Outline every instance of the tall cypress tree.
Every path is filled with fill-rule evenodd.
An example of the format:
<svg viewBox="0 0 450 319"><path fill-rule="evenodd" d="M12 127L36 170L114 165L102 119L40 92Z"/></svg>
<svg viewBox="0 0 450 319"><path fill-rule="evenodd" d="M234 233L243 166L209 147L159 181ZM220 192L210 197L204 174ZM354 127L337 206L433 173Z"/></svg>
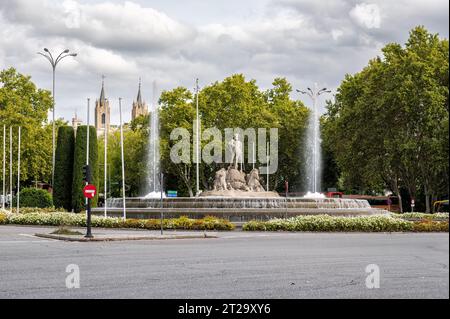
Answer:
<svg viewBox="0 0 450 319"><path fill-rule="evenodd" d="M73 126L61 126L58 130L57 144L55 154L55 171L53 193L54 206L58 208L63 208L69 211L72 209L72 192L73 170L74 148L75 139Z"/></svg>
<svg viewBox="0 0 450 319"><path fill-rule="evenodd" d="M85 209L85 199L82 191L85 184L83 180L83 167L86 163L86 148L87 126L79 126L77 130L74 153L73 172L72 197L72 204L75 212L80 212ZM91 180L91 184L98 186L98 157L97 136L95 127L91 126L89 128L89 165L91 168L92 179ZM91 207L95 207L97 205L98 195L96 195L91 201Z"/></svg>

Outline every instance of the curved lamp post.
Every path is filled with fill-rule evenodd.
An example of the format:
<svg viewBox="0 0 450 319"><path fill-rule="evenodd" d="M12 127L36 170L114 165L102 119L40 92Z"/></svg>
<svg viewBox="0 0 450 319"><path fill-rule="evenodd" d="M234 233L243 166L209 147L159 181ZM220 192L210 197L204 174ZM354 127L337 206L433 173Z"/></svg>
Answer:
<svg viewBox="0 0 450 319"><path fill-rule="evenodd" d="M55 72L57 64L63 59L69 56L75 57L78 53L70 53L68 49L64 50L58 55L56 59L54 59L50 51L46 48L44 48L44 53L38 52L37 54L44 56L50 63L52 67L53 82L52 87L52 99L53 103L52 108L53 115L52 116L53 123L52 132L52 177L51 184L53 189L54 183L54 178L55 156Z"/></svg>

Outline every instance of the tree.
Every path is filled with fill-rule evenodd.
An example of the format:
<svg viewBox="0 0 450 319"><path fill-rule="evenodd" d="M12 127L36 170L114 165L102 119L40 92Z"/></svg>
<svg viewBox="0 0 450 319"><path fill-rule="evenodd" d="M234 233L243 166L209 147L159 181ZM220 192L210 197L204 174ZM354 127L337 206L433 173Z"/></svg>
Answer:
<svg viewBox="0 0 450 319"><path fill-rule="evenodd" d="M335 103L329 105L325 123L324 133L333 149L333 153L345 179L348 187L356 186L360 189L373 189L382 184L400 196L402 187L406 187L410 198L415 198L423 191L426 197L426 210L430 212L430 198L447 195L448 171L448 40L440 40L437 35L429 34L424 27L417 27L410 32L410 37L405 47L392 43L383 48L383 58L379 57L370 61L368 66L353 76L347 75L338 90Z"/></svg>
<svg viewBox="0 0 450 319"><path fill-rule="evenodd" d="M53 199L56 209L61 207L69 211L72 209L72 192L74 161L74 144L75 140L73 127L69 126L63 126L58 129L58 135L55 156L55 174L53 192Z"/></svg>
<svg viewBox="0 0 450 319"><path fill-rule="evenodd" d="M13 126L13 161L17 161L17 152L15 148L17 145L17 131L18 126L22 126L21 165L21 181L26 185L30 185L35 181L49 181L51 177L51 158L52 154L51 145L51 126L47 122L47 113L52 105L52 101L50 92L46 90L38 89L31 80L31 77L20 74L13 67L0 72L0 124L1 122L0 133L1 141L3 144L3 125L6 125L6 143L8 151L9 139L9 127ZM13 172L16 173L16 167Z"/></svg>
<svg viewBox="0 0 450 319"><path fill-rule="evenodd" d="M199 111L202 125L201 132L205 129L215 127L222 133L222 159L225 152L224 129L229 128L267 128L279 128L279 162L278 171L270 177L270 185L280 191L284 191L284 181L288 180L292 188L299 190L301 186L302 170L302 148L304 133L309 113L307 108L300 101L293 101L290 97L293 88L285 78L276 78L271 89L262 91L257 85L255 80L246 80L242 74L237 74L206 86L199 92ZM162 93L159 100L161 165L165 178L166 188L177 189L180 196L194 196L195 188L195 163L193 163L194 141L193 122L195 118L196 99L194 93L183 87L178 87ZM124 140L125 170L127 194L134 196L144 194L147 181L147 153L149 134L149 115L135 118L124 130ZM121 188L120 132L114 132L108 136L108 159L111 175L111 196L119 196ZM170 134L177 128L185 129L190 134L189 143L190 162L174 163L170 157L170 150L178 141L170 140ZM214 162L209 164L202 162L200 166L201 189L209 189L213 183L215 172L222 167L228 167L226 163L218 164ZM248 172L252 165L248 163L248 147L244 148L244 170ZM99 146L100 160L104 153L103 140ZM212 140L203 140L202 149ZM100 172L103 177L103 165L100 165ZM254 167L266 166L259 162ZM100 181L101 186L103 190L103 181Z"/></svg>
<svg viewBox="0 0 450 319"><path fill-rule="evenodd" d="M83 178L83 166L86 165L86 153L87 125L77 127L74 151L73 179L72 190L72 205L75 212L79 212L85 209L85 199L82 191L85 185ZM92 177L91 184L98 186L98 150L96 130L94 126L89 126L89 167L90 165ZM91 201L91 206L96 208L98 197L98 193Z"/></svg>

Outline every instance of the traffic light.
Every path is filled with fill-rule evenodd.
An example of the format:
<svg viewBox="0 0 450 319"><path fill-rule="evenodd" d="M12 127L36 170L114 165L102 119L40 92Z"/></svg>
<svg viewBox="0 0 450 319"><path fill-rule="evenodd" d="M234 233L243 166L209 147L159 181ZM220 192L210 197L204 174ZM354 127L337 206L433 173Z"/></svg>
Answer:
<svg viewBox="0 0 450 319"><path fill-rule="evenodd" d="M83 168L83 181L88 182L86 183L90 183L91 181L91 175L90 166L88 165L84 165Z"/></svg>

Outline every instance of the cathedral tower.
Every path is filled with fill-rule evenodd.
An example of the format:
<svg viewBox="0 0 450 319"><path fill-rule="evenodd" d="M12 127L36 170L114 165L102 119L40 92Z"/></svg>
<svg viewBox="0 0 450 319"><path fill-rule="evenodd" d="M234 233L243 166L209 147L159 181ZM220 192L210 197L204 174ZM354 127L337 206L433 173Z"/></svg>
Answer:
<svg viewBox="0 0 450 319"><path fill-rule="evenodd" d="M142 115L147 115L148 113L148 108L146 103L142 100L141 91L141 79L139 79L139 85L137 97L135 102L133 102L132 109L132 115L131 119L133 120L138 117Z"/></svg>
<svg viewBox="0 0 450 319"><path fill-rule="evenodd" d="M105 131L105 127L108 132L110 128L110 110L109 101L105 98L104 83L104 75L102 78L102 86L101 90L100 97L97 101L96 99L95 108L95 125L97 132L98 135Z"/></svg>

